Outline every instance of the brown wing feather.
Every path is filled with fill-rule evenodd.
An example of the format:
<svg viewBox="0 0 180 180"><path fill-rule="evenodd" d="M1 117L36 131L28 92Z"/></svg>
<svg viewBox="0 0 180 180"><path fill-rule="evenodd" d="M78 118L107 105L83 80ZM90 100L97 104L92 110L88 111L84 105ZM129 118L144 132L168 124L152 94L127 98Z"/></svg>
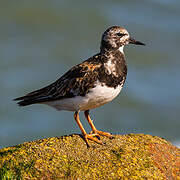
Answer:
<svg viewBox="0 0 180 180"><path fill-rule="evenodd" d="M89 90L91 88L94 86L94 82L96 81L98 76L96 71L94 71L95 69L100 68L102 64L100 62L98 59L99 55L96 55L80 64L73 67L66 73L60 78L56 81L48 86L45 87L35 91L31 92L24 96L15 99L13 100L21 101L17 103L21 106L24 106L36 103L40 103L48 101L51 101L64 98L68 98L73 97L77 95L84 96Z"/></svg>

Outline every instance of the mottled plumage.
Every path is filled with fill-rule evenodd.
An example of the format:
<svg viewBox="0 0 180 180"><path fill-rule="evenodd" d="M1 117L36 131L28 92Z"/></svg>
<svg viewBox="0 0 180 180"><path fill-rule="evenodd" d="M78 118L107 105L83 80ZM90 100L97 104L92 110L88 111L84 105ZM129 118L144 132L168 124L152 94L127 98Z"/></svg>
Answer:
<svg viewBox="0 0 180 180"><path fill-rule="evenodd" d="M91 89L95 87L95 82L99 81L103 86L103 84L109 87L115 88L119 85L123 85L127 74L127 70L123 54L117 50L111 54L111 58L109 58L109 53L105 53L104 55L98 54L90 58L82 63L77 65L72 68L60 78L55 82L48 86L38 90L30 93L25 96L15 99L18 100L24 100L19 102L19 105L27 105L36 103L40 103L48 101L64 99L65 98L71 98L77 96L85 96ZM115 71L117 76L107 70L106 66L105 64L110 60L112 64L116 63L115 66Z"/></svg>
<svg viewBox="0 0 180 180"><path fill-rule="evenodd" d="M30 93L22 97L14 99L19 101L18 104L22 106L39 103L49 105L59 110L75 111L75 119L79 126L82 132L84 139L88 145L87 139L90 139L98 143L102 142L96 137L100 135L111 136L109 133L102 132L97 130L91 121L89 115L89 109L95 108L100 106L111 101L118 95L122 88L126 79L127 72L127 68L123 51L123 46L129 43L141 45L145 45L142 43L130 38L129 34L126 29L117 26L113 26L106 30L103 34L101 42L100 52L81 63L73 67L66 73L56 81L48 86L45 87ZM87 134L83 128L80 122L78 113L81 111L85 111L85 115L93 131L93 134Z"/></svg>

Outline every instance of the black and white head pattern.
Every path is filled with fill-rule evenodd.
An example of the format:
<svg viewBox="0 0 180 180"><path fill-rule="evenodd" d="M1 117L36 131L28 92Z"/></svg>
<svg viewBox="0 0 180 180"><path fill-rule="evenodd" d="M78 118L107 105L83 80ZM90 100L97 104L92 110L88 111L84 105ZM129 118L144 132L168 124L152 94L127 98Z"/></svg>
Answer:
<svg viewBox="0 0 180 180"><path fill-rule="evenodd" d="M101 43L101 49L117 49L129 43L129 40L130 36L126 29L122 27L116 26L114 26L109 28L103 33Z"/></svg>

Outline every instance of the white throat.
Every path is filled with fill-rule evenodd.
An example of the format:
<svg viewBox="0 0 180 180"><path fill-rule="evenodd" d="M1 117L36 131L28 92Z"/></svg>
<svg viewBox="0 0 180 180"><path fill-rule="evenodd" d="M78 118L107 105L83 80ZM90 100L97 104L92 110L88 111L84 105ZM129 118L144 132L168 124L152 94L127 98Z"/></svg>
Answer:
<svg viewBox="0 0 180 180"><path fill-rule="evenodd" d="M123 54L124 54L123 47L124 49L124 45L122 46L120 46L118 50Z"/></svg>

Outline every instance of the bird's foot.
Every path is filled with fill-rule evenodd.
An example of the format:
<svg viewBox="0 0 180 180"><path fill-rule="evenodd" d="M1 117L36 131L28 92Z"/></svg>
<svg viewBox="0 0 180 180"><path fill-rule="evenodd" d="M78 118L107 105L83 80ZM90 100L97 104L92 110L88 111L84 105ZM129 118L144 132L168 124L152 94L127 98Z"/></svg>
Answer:
<svg viewBox="0 0 180 180"><path fill-rule="evenodd" d="M113 139L113 137L109 132L105 132L97 130L93 131L91 131L90 134L96 134L107 137L111 139Z"/></svg>
<svg viewBox="0 0 180 180"><path fill-rule="evenodd" d="M92 133L94 134L87 134L83 135L83 137L88 147L90 147L88 140L90 140L102 145L103 144L101 140L100 139L100 135L96 133Z"/></svg>

